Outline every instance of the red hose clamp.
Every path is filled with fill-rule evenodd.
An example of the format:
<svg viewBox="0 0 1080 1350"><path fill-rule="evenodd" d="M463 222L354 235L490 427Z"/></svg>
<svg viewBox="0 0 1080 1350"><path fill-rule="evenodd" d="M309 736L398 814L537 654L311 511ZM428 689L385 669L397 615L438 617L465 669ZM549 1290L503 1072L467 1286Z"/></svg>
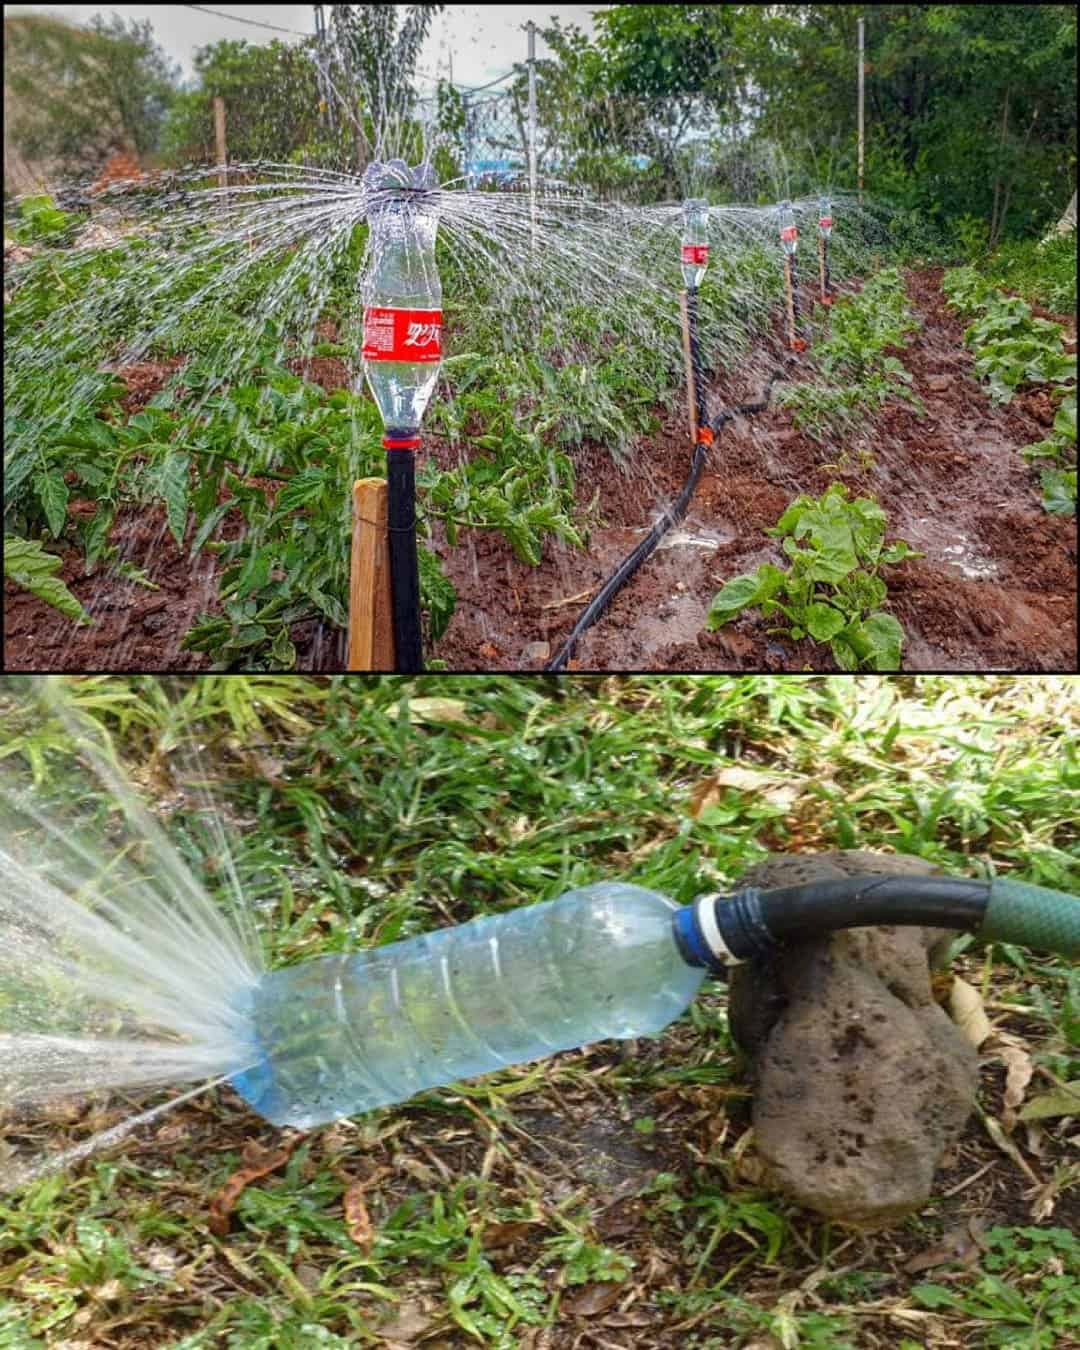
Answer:
<svg viewBox="0 0 1080 1350"><path fill-rule="evenodd" d="M384 437L382 443L384 449L391 450L412 450L420 447L421 441L419 437L402 440L391 439Z"/></svg>
<svg viewBox="0 0 1080 1350"><path fill-rule="evenodd" d="M712 445L714 441L714 434L710 427L698 427L698 433L697 444Z"/></svg>

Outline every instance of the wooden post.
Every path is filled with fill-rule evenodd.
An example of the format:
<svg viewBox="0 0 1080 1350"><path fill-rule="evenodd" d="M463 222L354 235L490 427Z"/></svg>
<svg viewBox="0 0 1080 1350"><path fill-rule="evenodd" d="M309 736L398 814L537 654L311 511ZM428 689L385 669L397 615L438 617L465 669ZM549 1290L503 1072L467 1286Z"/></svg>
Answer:
<svg viewBox="0 0 1080 1350"><path fill-rule="evenodd" d="M227 163L227 152L225 128L225 108L223 96L215 96L213 100L217 159L219 167L218 180L218 186L224 189L227 185L227 172L225 167Z"/></svg>
<svg viewBox="0 0 1080 1350"><path fill-rule="evenodd" d="M863 201L864 177L864 78L865 72L864 49L864 17L859 17L858 22L858 136L857 153L858 197L860 207Z"/></svg>
<svg viewBox="0 0 1080 1350"><path fill-rule="evenodd" d="M794 349L796 337L794 306L794 298L791 273L791 257L785 253L784 264L784 270L786 293L786 303L789 332L789 345Z"/></svg>
<svg viewBox="0 0 1080 1350"><path fill-rule="evenodd" d="M383 478L369 478L356 481L353 487L353 519L351 556L348 671L395 671L387 519L387 481Z"/></svg>
<svg viewBox="0 0 1080 1350"><path fill-rule="evenodd" d="M696 388L691 350L687 294L686 290L680 290L680 303L684 356L686 371L691 442L696 445L698 437L698 415L696 395Z"/></svg>

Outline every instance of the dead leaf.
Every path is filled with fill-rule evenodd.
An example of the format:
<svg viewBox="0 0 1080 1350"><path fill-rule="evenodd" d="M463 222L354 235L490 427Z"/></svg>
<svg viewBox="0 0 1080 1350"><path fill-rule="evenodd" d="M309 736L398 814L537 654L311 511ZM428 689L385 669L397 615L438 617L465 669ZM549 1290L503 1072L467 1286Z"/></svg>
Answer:
<svg viewBox="0 0 1080 1350"><path fill-rule="evenodd" d="M378 1328L379 1334L388 1341L400 1345L412 1346L433 1324L433 1319L421 1303L405 1303L399 1305L394 1319Z"/></svg>
<svg viewBox="0 0 1080 1350"><path fill-rule="evenodd" d="M483 1231L483 1245L490 1250L509 1250L514 1248L534 1231L538 1225L529 1221L508 1221L488 1225Z"/></svg>
<svg viewBox="0 0 1080 1350"><path fill-rule="evenodd" d="M696 819L721 800L725 791L731 789L753 795L779 809L788 809L802 793L802 786L772 773L731 765L700 781L691 792L690 815Z"/></svg>
<svg viewBox="0 0 1080 1350"><path fill-rule="evenodd" d="M997 1119L977 1107L975 1108L989 1136L1001 1151L1011 1158L1016 1165L1034 1186L1041 1186L1043 1183L1023 1157L1018 1148Z"/></svg>
<svg viewBox="0 0 1080 1350"><path fill-rule="evenodd" d="M561 1301L560 1310L575 1316L593 1316L605 1310L617 1301L624 1289L622 1285L616 1282L596 1282L584 1286L575 1294Z"/></svg>
<svg viewBox="0 0 1080 1350"><path fill-rule="evenodd" d="M245 1144L242 1155L245 1163L225 1184L212 1199L209 1206L208 1228L217 1236L225 1236L229 1230L231 1213L244 1189L252 1182L271 1173L286 1163L302 1138L299 1132L294 1137L286 1140L281 1148L269 1152L254 1140Z"/></svg>
<svg viewBox="0 0 1080 1350"><path fill-rule="evenodd" d="M469 720L466 704L459 700L436 697L411 698L408 702L408 714L410 722L463 722Z"/></svg>
<svg viewBox="0 0 1080 1350"><path fill-rule="evenodd" d="M1033 1121L1075 1115L1080 1115L1080 1080L1062 1084L1031 1099L1019 1113L1019 1119L1026 1121Z"/></svg>
<svg viewBox="0 0 1080 1350"><path fill-rule="evenodd" d="M364 1198L365 1182L356 1182L344 1192L343 1203L346 1229L350 1238L365 1252L369 1251L374 1235L374 1231Z"/></svg>
<svg viewBox="0 0 1080 1350"><path fill-rule="evenodd" d="M969 1268L975 1265L978 1261L981 1248L979 1238L982 1229L972 1220L965 1224L957 1227L944 1234L940 1242L911 1258L903 1267L906 1273L913 1274L951 1262L958 1262Z"/></svg>
<svg viewBox="0 0 1080 1350"><path fill-rule="evenodd" d="M952 1019L969 1043L978 1048L991 1035L992 1026L985 1012L981 996L974 987L958 977L954 977L949 997L949 1008Z"/></svg>
<svg viewBox="0 0 1080 1350"><path fill-rule="evenodd" d="M1017 1109L1022 1103L1034 1070L1034 1065L1026 1045L1018 1038L1007 1033L997 1032L994 1038L992 1052L1007 1068L1002 1117L1002 1125L1007 1132L1011 1133L1017 1121Z"/></svg>

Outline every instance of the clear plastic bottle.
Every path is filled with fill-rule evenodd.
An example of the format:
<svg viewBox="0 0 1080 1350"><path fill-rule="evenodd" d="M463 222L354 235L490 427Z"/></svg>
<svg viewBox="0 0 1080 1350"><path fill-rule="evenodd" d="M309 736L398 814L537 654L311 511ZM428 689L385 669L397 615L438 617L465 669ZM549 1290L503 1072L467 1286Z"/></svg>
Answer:
<svg viewBox="0 0 1080 1350"><path fill-rule="evenodd" d="M788 200L778 203L778 210L780 229L780 237L784 251L787 255L794 256L797 251L798 233L792 203Z"/></svg>
<svg viewBox="0 0 1080 1350"><path fill-rule="evenodd" d="M441 286L434 255L438 221L438 184L430 164L411 169L401 160L370 164L364 176L372 259L363 286L364 313L363 362L367 383L385 421L387 448L415 448L404 443L416 437L436 382L441 356Z"/></svg>
<svg viewBox="0 0 1080 1350"><path fill-rule="evenodd" d="M818 224L820 236L826 240L830 237L833 224L831 213L831 199L827 196L822 196L819 200L819 215Z"/></svg>
<svg viewBox="0 0 1080 1350"><path fill-rule="evenodd" d="M707 268L709 248L708 237L708 202L704 199L687 199L683 204L683 227L681 251L681 267L684 283L687 289L692 290L700 286Z"/></svg>
<svg viewBox="0 0 1080 1350"><path fill-rule="evenodd" d="M677 905L659 894L625 883L604 883L569 892L556 900L486 917L378 948L310 961L266 975L251 999L250 1013L258 1062L233 1079L237 1091L271 1122L303 1128L408 1099L419 1091L608 1038L627 1038L659 1031L687 1009L707 972L682 957L672 929Z"/></svg>

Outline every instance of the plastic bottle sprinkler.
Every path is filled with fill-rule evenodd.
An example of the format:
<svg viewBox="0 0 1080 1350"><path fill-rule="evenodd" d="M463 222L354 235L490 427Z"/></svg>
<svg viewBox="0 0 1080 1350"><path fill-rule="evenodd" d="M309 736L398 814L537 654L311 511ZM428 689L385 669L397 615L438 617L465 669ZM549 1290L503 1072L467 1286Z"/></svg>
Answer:
<svg viewBox="0 0 1080 1350"><path fill-rule="evenodd" d="M748 887L726 897L708 893L684 908L658 893L620 882L591 885L551 900L360 952L318 958L266 974L242 1010L251 1026L251 1066L233 1076L233 1085L255 1110L276 1124L307 1128L332 1119L405 1100L421 1091L607 1038L623 1039L658 1032L687 1009L707 975L837 929L888 924L926 925L974 932L986 939L1027 945L1073 957L1080 955L1080 899L1013 880L872 875L764 891Z"/></svg>
<svg viewBox="0 0 1080 1350"><path fill-rule="evenodd" d="M423 670L419 585L415 524L415 451L420 445L420 424L436 382L441 356L441 287L435 259L439 196L437 179L429 163L410 168L401 160L371 163L364 175L372 263L364 280L363 361L367 383L383 418L388 482L387 508L396 671L406 673Z"/></svg>
<svg viewBox="0 0 1080 1350"><path fill-rule="evenodd" d="M805 350L807 344L797 333L799 317L795 255L797 251L798 232L791 202L786 200L778 203L779 230L784 256L786 295L788 317L789 349L799 352Z"/></svg>
<svg viewBox="0 0 1080 1350"><path fill-rule="evenodd" d="M704 382L698 343L697 312L697 291L707 268L709 251L708 236L708 202L704 199L687 199L683 204L683 224L681 248L681 267L685 288L681 297L684 321L684 347L686 355L692 441L697 442L706 432L711 442L703 391Z"/></svg>
<svg viewBox="0 0 1080 1350"><path fill-rule="evenodd" d="M831 282L828 260L828 242L831 236L833 221L831 213L831 202L829 196L822 196L819 201L819 217L818 221L820 278L820 301L822 305L828 306L832 305Z"/></svg>

